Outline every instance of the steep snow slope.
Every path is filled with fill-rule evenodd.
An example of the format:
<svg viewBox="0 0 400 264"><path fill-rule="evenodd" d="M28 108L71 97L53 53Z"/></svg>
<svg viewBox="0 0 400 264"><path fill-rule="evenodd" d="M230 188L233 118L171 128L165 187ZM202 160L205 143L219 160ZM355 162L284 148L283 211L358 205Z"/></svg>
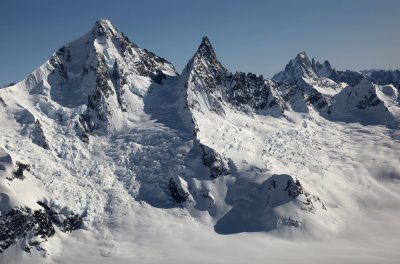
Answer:
<svg viewBox="0 0 400 264"><path fill-rule="evenodd" d="M239 263L282 262L319 263L328 259L335 262L394 263L400 258L397 248L399 224L400 180L398 123L366 125L360 124L359 113L349 123L335 122L328 116L321 116L321 109L309 104L307 91L330 91L331 86L325 87L319 77L312 76L321 87L278 83L250 73L229 73L218 60L210 41L205 37L181 75L177 76L171 64L130 42L106 20L101 20L83 37L67 45L52 57L56 63L47 62L25 80L13 86L0 89L0 205L2 225L0 229L1 263L35 262L48 263L131 263L133 259L141 263ZM339 93L319 92L322 96L344 104L345 109L332 103L332 116L338 111L349 114L370 94L375 97L366 104L363 114L377 113L380 119L387 108L393 121L399 111L397 91L391 86L377 86L363 81L358 87L347 87Z"/></svg>

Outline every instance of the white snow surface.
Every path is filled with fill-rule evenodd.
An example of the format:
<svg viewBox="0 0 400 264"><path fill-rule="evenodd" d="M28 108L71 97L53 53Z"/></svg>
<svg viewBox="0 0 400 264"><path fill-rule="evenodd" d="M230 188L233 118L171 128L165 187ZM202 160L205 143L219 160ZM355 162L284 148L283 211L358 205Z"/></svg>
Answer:
<svg viewBox="0 0 400 264"><path fill-rule="evenodd" d="M137 72L135 60L139 60L144 51L138 48L132 51L133 55L122 54L116 44L119 38L92 37L99 24L114 35L120 34L108 20L100 20L88 34L69 44L72 60L66 63L68 80L60 85L60 79L50 77L54 67L48 61L23 81L0 90L0 209L2 214L16 205L38 209L37 201L45 201L57 208L84 215L84 228L71 233L65 233L57 229L55 237L50 238L44 245L49 254L46 259L38 252L28 253L21 251L17 243L0 255L0 263L265 263L398 263L400 256L398 246L400 235L400 138L398 123L400 114L398 90L391 86L380 86L364 81L359 86L335 90L339 85L323 79L312 87L333 98L332 117L321 115L310 106L306 112L290 108L283 115L251 114L238 111L223 100L218 102L222 86L209 95L198 75L195 89L188 81L194 78L190 67L179 77L169 63L160 64L166 77L160 84ZM108 70L112 71L115 60L128 73L124 99L128 110L122 111L115 94L106 100L113 111L107 127L108 133L90 133L88 144L80 139L76 129L79 116L86 111L87 98L96 83L95 71L82 76L83 68L97 67L98 54L102 54ZM229 171L215 179L209 178L210 170L203 164L200 143L220 154ZM179 204L171 197L168 184L173 177L190 196L186 202ZM6 179L11 173L17 160L31 165L24 181ZM287 196L286 184L297 180L310 196L302 194L294 200ZM50 146L46 149L35 141L34 122L40 120L44 137ZM379 104L363 109L357 108L357 104L371 93L379 99ZM314 209L304 209L307 197L311 197ZM195 107L184 105L188 100L196 103ZM207 60L201 57L204 67L208 67ZM218 112L210 102L218 103Z"/></svg>

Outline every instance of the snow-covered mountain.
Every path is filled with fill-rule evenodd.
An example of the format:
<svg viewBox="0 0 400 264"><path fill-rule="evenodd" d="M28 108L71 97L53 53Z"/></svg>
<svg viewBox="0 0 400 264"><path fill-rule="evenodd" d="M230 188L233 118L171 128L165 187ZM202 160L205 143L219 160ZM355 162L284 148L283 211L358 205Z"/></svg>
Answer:
<svg viewBox="0 0 400 264"><path fill-rule="evenodd" d="M348 86L339 93L333 97L333 102L330 109L328 110L331 118L339 117L339 120L348 121L356 121L367 124L378 123L390 124L390 123L395 121L398 117L399 98L398 91L393 85L389 85L381 86L374 84L367 79L363 79L356 85L354 87Z"/></svg>
<svg viewBox="0 0 400 264"><path fill-rule="evenodd" d="M79 125L83 128L87 128L91 131L106 132L116 131L125 125L128 119L128 112L134 112L140 104L141 99L146 93L152 81L161 84L166 75L176 75L176 71L170 63L148 51L141 49L127 38L124 34L117 31L110 21L100 19L89 32L80 38L63 46L44 64L24 80L15 85L20 90L28 90L30 95L42 95L60 106L71 109L83 106L81 117Z"/></svg>
<svg viewBox="0 0 400 264"><path fill-rule="evenodd" d="M192 113L200 112L207 110L220 114L224 114L224 107L228 107L247 112L256 111L256 112L265 111L271 111L281 113L284 107L284 103L277 93L277 86L273 81L266 79L261 75L240 72L232 73L225 69L218 60L212 46L207 37L204 37L196 53L191 59L183 71L181 78L185 80L185 86L188 90L187 95L188 106L192 111Z"/></svg>
<svg viewBox="0 0 400 264"><path fill-rule="evenodd" d="M47 213L46 221L60 226L61 230L65 229L70 214L81 219L87 214L88 207L82 199L87 199L86 191L76 186L83 184L77 174L93 174L99 168L83 165L86 159L91 160L90 148L92 135L115 135L136 126L142 117L144 106L143 98L149 91L150 87L162 86L167 76L174 76L178 74L170 63L148 51L140 48L121 33L107 20L99 20L89 32L80 38L67 44L54 53L50 59L21 82L1 90L2 114L3 130L1 135L13 137L8 131L16 132L15 141L19 136L28 140L27 149L32 149L31 143L44 150L39 150L33 157L43 159L35 165L25 153L10 155L6 149L4 153L10 167L16 167L1 178L11 181L17 178L25 178L24 174L41 171L37 177L46 177L45 173L36 167L43 166L45 171L50 170L50 174L57 174L61 177L59 182L47 182L46 188L51 190L49 196L37 197L35 201L13 203L13 195L4 194L10 204L5 207L23 206L16 216L12 210L10 216L5 215L3 221L8 222L27 222L27 227L23 227L13 235L3 238L2 250L6 249L20 237L25 237L21 248L28 252L34 248L45 251L41 245L48 238L41 235L43 241L35 241L42 228L30 223L37 221L34 212ZM59 159L68 159L72 163L60 171ZM89 212L86 219L90 220L78 226L91 225L94 220ZM71 182L65 188L66 175L73 177L75 184ZM62 220L52 221L53 214L60 215ZM4 223L3 236L10 228ZM59 201L51 193L61 195ZM72 199L68 202L59 202L65 199ZM27 144L22 141L13 145ZM2 208L3 215L8 211ZM99 181L100 185L109 183ZM94 210L103 210L101 206ZM75 198L81 201L76 204ZM81 195L75 195L81 190Z"/></svg>
<svg viewBox="0 0 400 264"><path fill-rule="evenodd" d="M348 71L339 71L333 68L328 60L321 63L312 59L311 61L305 52L301 52L286 65L285 69L274 76L272 80L296 87L297 89L290 88L284 90L288 91L284 97L289 103L294 111L309 111L309 105L323 116L328 119L334 120L373 123L379 122L387 124L393 122L393 116L396 120L398 115L397 110L391 113L392 107L385 107L391 105L398 106L398 92L391 83L396 83L395 81L381 80L384 85L379 86L371 81L372 73L365 74L360 72ZM380 95L383 90L388 91L390 99L386 104Z"/></svg>
<svg viewBox="0 0 400 264"><path fill-rule="evenodd" d="M67 263L73 262L100 263L109 260L114 263L130 263L133 258L141 263L171 262L228 263L259 262L281 258L264 253L266 248L283 248L302 256L313 255L316 244L310 249L304 246L311 243L320 243L328 256L362 245L364 256L369 249L380 250L378 255L399 257L397 248L382 245L381 241L367 241L371 233L389 243L398 239L400 160L399 128L400 110L398 90L391 84L383 85L373 83L365 74L334 70L328 61L321 64L302 52L271 80L253 73L231 72L221 64L208 38L204 36L200 45L179 76L170 62L134 44L107 20L98 20L90 31L80 38L65 45L52 55L50 59L22 81L0 89L0 263L26 262ZM392 230L385 233L382 223ZM227 249L241 253L227 253Z"/></svg>
<svg viewBox="0 0 400 264"><path fill-rule="evenodd" d="M295 108L303 110L307 108L303 104L311 105L318 111L326 111L330 104L330 98L341 90L342 85L328 78L331 74L332 68L327 60L323 65L313 60L315 59L310 60L305 52L301 52L287 64L284 70L275 75L272 79L280 83L294 86L296 89L290 88L286 94L285 99L290 101Z"/></svg>

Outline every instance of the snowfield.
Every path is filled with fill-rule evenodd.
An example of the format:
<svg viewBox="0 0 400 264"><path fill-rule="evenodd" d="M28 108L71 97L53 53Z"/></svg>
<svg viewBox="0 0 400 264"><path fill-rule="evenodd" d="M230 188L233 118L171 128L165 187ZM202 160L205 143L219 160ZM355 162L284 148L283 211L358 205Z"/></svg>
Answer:
<svg viewBox="0 0 400 264"><path fill-rule="evenodd" d="M377 85L366 79L352 86L329 79L332 68L309 61L305 53L301 53L271 80L253 74L231 73L220 64L208 39L204 38L198 50L180 76L169 62L133 44L107 20L99 20L90 32L61 48L42 66L24 80L14 85L0 89L0 263L294 263L399 263L400 255L397 246L400 241L400 142L399 124L400 112L398 89L391 84Z"/></svg>

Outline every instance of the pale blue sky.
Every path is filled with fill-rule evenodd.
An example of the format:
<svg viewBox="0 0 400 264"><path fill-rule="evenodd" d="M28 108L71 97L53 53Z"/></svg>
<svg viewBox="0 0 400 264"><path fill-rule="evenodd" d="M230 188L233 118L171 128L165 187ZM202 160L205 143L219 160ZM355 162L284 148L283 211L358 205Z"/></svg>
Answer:
<svg viewBox="0 0 400 264"><path fill-rule="evenodd" d="M341 69L400 68L400 0L342 0L332 1L294 0L290 1L234 0L207 0L197 1L181 0L103 1L73 0L68 1L48 0L0 0L0 30L1 34L0 47L0 85L21 80L50 57L53 52L63 45L90 30L96 20L100 18L108 18L135 43L171 61L180 72L197 48L203 35L207 35L212 43L222 64L232 71L249 71L269 77L284 68L285 64L300 51L306 51L309 56L321 60L329 59L334 67Z"/></svg>

